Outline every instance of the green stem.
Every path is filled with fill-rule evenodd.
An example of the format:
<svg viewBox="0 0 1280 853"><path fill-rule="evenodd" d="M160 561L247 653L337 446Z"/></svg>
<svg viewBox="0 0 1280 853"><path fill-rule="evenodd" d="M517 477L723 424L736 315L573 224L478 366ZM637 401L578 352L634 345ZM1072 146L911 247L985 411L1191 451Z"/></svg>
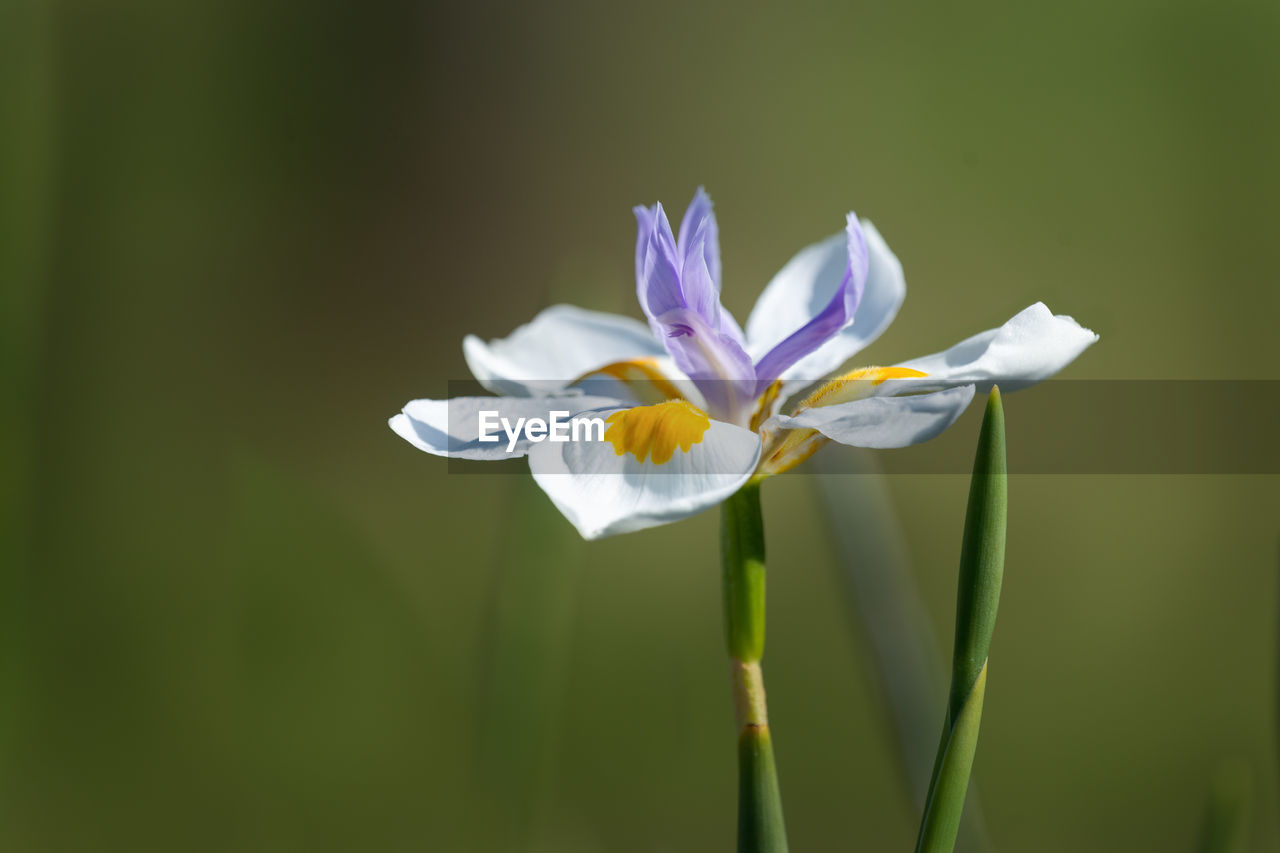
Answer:
<svg viewBox="0 0 1280 853"><path fill-rule="evenodd" d="M1007 478L1004 421L999 390L992 388L979 437L966 515L958 584L956 626L951 688L947 712L916 848L917 853L950 853L954 847L976 749L986 683L988 655L999 601L1004 562L1007 508Z"/></svg>
<svg viewBox="0 0 1280 853"><path fill-rule="evenodd" d="M764 652L765 606L765 572L763 526L758 483L750 483L725 502L722 513L722 554L726 639L730 660L738 735L739 780L738 853L787 853L787 844L760 662Z"/></svg>
<svg viewBox="0 0 1280 853"><path fill-rule="evenodd" d="M721 533L726 639L730 657L745 662L758 662L763 656L765 636L765 573L763 525L759 483L749 483L723 504Z"/></svg>

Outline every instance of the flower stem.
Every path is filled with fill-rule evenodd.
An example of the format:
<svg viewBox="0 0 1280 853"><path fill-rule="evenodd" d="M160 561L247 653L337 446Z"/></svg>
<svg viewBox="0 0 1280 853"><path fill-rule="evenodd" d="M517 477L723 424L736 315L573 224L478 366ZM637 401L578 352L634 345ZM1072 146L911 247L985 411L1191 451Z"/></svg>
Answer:
<svg viewBox="0 0 1280 853"><path fill-rule="evenodd" d="M1004 419L999 390L992 388L979 438L966 514L958 584L956 626L950 699L916 847L917 853L949 853L954 847L976 749L986 683L988 654L1000 596L1005 551L1007 492Z"/></svg>
<svg viewBox="0 0 1280 853"><path fill-rule="evenodd" d="M721 530L726 641L730 658L736 721L738 729L739 790L738 825L738 853L785 853L787 849L784 821L767 713L761 665L765 634L765 571L763 525L758 481L745 486L723 504Z"/></svg>

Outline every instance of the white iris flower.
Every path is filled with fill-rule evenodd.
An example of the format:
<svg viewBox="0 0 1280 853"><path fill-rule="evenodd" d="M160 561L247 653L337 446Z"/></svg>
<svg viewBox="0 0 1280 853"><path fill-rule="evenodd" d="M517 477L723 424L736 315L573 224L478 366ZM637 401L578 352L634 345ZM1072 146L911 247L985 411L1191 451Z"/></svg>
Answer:
<svg viewBox="0 0 1280 853"><path fill-rule="evenodd" d="M1099 336L1037 302L1002 324L938 353L887 367L868 367L837 375L803 398L798 392L837 371L888 327L906 297L902 266L872 224L849 213L845 231L799 252L766 286L742 329L720 302L720 264L717 226L709 197L699 188L675 236L660 205L635 209L639 225L636 255L637 294L648 323L565 305L551 306L507 337L487 342L470 335L462 342L468 366L482 386L500 396L413 401L389 421L393 430L415 446L435 455L487 460L527 456L534 479L585 539L591 539L676 521L716 505L753 479L789 470L829 441L867 448L899 448L932 439L957 420L977 391L998 383L1005 392L1033 384L1062 370ZM558 418L604 420L602 440L547 441L546 424ZM542 421L543 430L481 436L482 411L510 425Z"/></svg>

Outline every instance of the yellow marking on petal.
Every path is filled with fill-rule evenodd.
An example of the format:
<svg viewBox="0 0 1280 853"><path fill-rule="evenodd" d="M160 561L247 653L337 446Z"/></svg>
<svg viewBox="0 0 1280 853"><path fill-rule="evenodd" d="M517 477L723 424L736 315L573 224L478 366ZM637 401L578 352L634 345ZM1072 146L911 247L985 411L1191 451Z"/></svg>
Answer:
<svg viewBox="0 0 1280 853"><path fill-rule="evenodd" d="M758 432L763 424L772 414L773 407L782 389L782 380L778 379L771 383L757 402L757 406L749 424L751 430Z"/></svg>
<svg viewBox="0 0 1280 853"><path fill-rule="evenodd" d="M659 466L672 458L677 447L687 453L694 444L701 442L710 425L709 416L682 398L616 412L606 418L607 429L603 438L612 444L618 457L630 452L642 463L648 457Z"/></svg>
<svg viewBox="0 0 1280 853"><path fill-rule="evenodd" d="M814 429L794 429L775 434L767 444L758 468L759 473L766 476L782 473L795 467L805 461L831 440Z"/></svg>
<svg viewBox="0 0 1280 853"><path fill-rule="evenodd" d="M827 382L802 401L795 411L844 403L870 396L874 388L891 379L924 378L927 374L913 369L897 367L868 367L855 370ZM769 435L758 471L765 476L785 472L805 461L831 440L815 429L798 428Z"/></svg>
<svg viewBox="0 0 1280 853"><path fill-rule="evenodd" d="M830 380L811 394L800 404L799 409L804 409L825 406L855 400L867 395L875 387L890 379L915 378L927 377L927 374L913 369L897 367L865 367Z"/></svg>
<svg viewBox="0 0 1280 853"><path fill-rule="evenodd" d="M684 399L682 392L661 371L655 358L643 357L613 363L590 371L577 379L572 384L576 384L594 376L602 375L612 377L630 388L638 400L656 402L674 399Z"/></svg>

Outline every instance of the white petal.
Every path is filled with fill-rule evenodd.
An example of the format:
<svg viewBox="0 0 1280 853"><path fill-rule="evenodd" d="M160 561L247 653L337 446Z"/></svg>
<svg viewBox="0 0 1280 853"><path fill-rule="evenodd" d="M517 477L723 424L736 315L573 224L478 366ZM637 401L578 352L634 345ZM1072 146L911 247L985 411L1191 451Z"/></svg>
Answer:
<svg viewBox="0 0 1280 853"><path fill-rule="evenodd" d="M756 360L805 323L828 303L843 278L847 256L845 234L841 233L801 251L767 285L749 317L746 331L749 351ZM868 279L852 323L816 350L785 371L786 394L827 376L880 336L896 316L905 298L905 282L901 264L872 223L864 219L861 223L866 237L870 263Z"/></svg>
<svg viewBox="0 0 1280 853"><path fill-rule="evenodd" d="M803 326L827 304L841 283L847 262L847 236L843 231L820 242L802 249L774 276L761 293L748 318L745 330L748 351L756 361L788 336Z"/></svg>
<svg viewBox="0 0 1280 853"><path fill-rule="evenodd" d="M409 402L400 413L388 420L392 430L418 448L434 455L486 461L523 457L532 444L523 429L516 429L519 419L539 418L549 422L553 411L559 413L562 422L579 413L601 409L616 410L618 402L612 399L579 395L559 398L463 397L441 400L420 399ZM506 418L518 439L509 451L510 440L502 426L488 432L497 439L480 442L480 415L481 411L497 413L497 418Z"/></svg>
<svg viewBox="0 0 1280 853"><path fill-rule="evenodd" d="M630 453L619 456L610 442L542 443L533 447L528 460L535 480L584 538L589 539L638 530L683 519L719 503L739 489L752 476L761 452L759 437L752 432L714 419L700 442L661 465L639 461Z"/></svg>
<svg viewBox="0 0 1280 853"><path fill-rule="evenodd" d="M505 338L485 342L471 334L463 340L464 355L471 372L484 387L496 393L519 396L554 393L594 368L633 358L666 356L665 351L646 325L628 317L583 309L569 305L556 305L543 310L529 323L519 327Z"/></svg>
<svg viewBox="0 0 1280 853"><path fill-rule="evenodd" d="M789 429L804 428L815 429L829 438L846 445L871 448L900 448L920 443L936 437L953 423L971 402L975 392L974 385L964 385L933 393L898 397L872 397L829 406L807 409L793 416L778 415L770 425Z"/></svg>
<svg viewBox="0 0 1280 853"><path fill-rule="evenodd" d="M1044 304L1038 302L1023 310L999 328L986 331L965 340L945 351L906 362L899 366L915 369L928 374L927 384L975 383L984 389L997 382L1006 391L1027 387L1056 373L1068 365L1088 347L1098 340L1098 336L1067 315L1053 315Z"/></svg>

